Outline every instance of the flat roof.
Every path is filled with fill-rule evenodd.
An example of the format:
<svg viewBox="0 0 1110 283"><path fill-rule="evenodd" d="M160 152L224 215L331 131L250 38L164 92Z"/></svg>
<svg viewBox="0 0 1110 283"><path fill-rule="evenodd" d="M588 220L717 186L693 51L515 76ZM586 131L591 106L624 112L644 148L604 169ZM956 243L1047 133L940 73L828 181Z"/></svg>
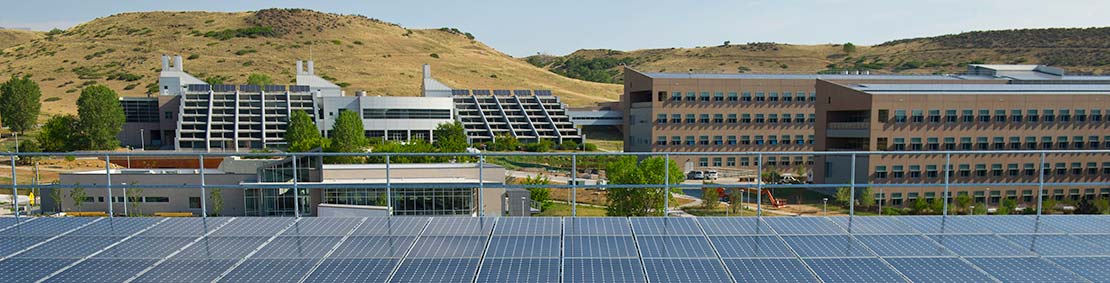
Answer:
<svg viewBox="0 0 1110 283"><path fill-rule="evenodd" d="M195 175L200 173L200 170L196 169L110 169L111 174L159 175ZM84 175L104 175L106 170L90 170L89 171L69 172L63 173L61 174ZM230 174L227 172L216 169L203 169L204 174Z"/></svg>
<svg viewBox="0 0 1110 283"><path fill-rule="evenodd" d="M671 73L649 72L643 74L651 78L658 79L810 79L814 80L818 79L835 80L862 80L866 79L885 80L959 80L959 77L948 75L907 75L885 74L856 75L852 74L848 75L840 74L741 74L687 73Z"/></svg>
<svg viewBox="0 0 1110 283"><path fill-rule="evenodd" d="M872 94L1004 94L1022 95L1033 94L1085 94L1110 95L1110 85L1092 84L857 84L848 86L850 88Z"/></svg>
<svg viewBox="0 0 1110 283"><path fill-rule="evenodd" d="M394 163L389 165L390 169L435 169L442 168L446 169L455 168L478 168L478 163ZM324 164L322 168L325 169L384 169L386 168L385 164ZM501 167L493 164L486 163L484 168L499 168Z"/></svg>

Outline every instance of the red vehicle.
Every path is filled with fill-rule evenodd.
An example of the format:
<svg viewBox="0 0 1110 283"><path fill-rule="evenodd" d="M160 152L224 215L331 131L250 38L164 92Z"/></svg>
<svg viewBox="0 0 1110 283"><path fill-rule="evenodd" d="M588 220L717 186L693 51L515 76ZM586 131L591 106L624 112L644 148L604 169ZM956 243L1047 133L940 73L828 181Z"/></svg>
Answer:
<svg viewBox="0 0 1110 283"><path fill-rule="evenodd" d="M763 190L762 192L766 197L769 202L773 208L782 208L786 206L786 201L784 200L776 199L772 194L770 190ZM723 188L717 188L718 194L723 201L727 201L729 197L725 189ZM741 190L742 190L750 194L756 194L758 189L752 188L735 188Z"/></svg>

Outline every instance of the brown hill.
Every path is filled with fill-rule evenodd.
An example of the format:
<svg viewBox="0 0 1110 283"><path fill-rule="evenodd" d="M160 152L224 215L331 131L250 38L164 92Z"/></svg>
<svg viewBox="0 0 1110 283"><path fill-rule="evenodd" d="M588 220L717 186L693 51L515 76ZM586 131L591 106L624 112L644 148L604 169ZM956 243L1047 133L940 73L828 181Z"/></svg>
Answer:
<svg viewBox="0 0 1110 283"><path fill-rule="evenodd" d="M6 49L6 48L18 45L37 39L44 37L44 34L40 32L0 28L0 50Z"/></svg>
<svg viewBox="0 0 1110 283"><path fill-rule="evenodd" d="M983 31L931 37L897 40L873 46L855 46L853 51L841 44L799 45L776 43L751 43L689 48L648 49L631 51L601 50L580 50L565 56L529 56L526 61L570 77L602 82L620 82L620 65L624 64L640 70L653 72L772 73L810 73L867 70L873 73L958 73L964 71L969 63L1024 64L1043 64L1061 67L1072 73L1081 74L1110 74L1110 53L1105 52L1110 46L1110 27L1097 28L1065 28Z"/></svg>
<svg viewBox="0 0 1110 283"><path fill-rule="evenodd" d="M295 59L315 59L317 73L338 83L348 91L365 90L371 95L412 96L419 94L421 64L431 64L436 78L451 86L463 88L515 88L550 89L570 104L583 105L616 99L621 90L620 86L569 79L536 67L486 46L468 34L454 29L411 29L358 15L342 15L295 9L272 9L254 12L222 13L200 12L148 12L119 14L87 22L54 36L37 38L21 44L4 48L0 60L0 76L6 77L14 73L32 75L43 87L44 114L76 112L73 106L82 86L98 83L106 84L126 96L143 96L157 82L161 54L180 54L186 57L185 70L200 78L223 78L225 83L244 83L250 73L268 74L278 83L293 83Z"/></svg>

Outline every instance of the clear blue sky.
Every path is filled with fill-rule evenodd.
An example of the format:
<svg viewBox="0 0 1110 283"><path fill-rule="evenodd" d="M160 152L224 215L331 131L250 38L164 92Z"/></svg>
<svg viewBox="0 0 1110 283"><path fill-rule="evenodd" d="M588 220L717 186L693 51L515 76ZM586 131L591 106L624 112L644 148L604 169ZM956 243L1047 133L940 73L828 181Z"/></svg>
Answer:
<svg viewBox="0 0 1110 283"><path fill-rule="evenodd" d="M32 28L38 30L69 27L95 18L123 12L169 10L243 11L274 7L311 9L344 14L360 14L414 28L455 27L474 34L481 41L513 56L525 56L540 53L561 55L583 48L635 49L716 45L726 40L736 43L771 41L775 42L805 44L850 42L869 45L895 39L946 34L977 30L1046 27L1077 27L1110 26L1110 0L936 0L932 1L872 0L787 0L769 1L715 0L666 1L660 0L548 0L544 1L500 0L471 1L401 0L377 2L348 0L334 1L229 1L207 0L180 1L100 0L6 0L6 9L0 12L0 26Z"/></svg>

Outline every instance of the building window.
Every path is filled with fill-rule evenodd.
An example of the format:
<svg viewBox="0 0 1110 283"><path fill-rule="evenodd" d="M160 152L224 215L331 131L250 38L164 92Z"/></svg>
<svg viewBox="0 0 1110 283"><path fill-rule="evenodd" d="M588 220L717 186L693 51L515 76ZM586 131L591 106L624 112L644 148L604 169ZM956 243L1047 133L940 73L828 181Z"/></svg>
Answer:
<svg viewBox="0 0 1110 283"><path fill-rule="evenodd" d="M944 150L955 150L956 148L955 138L953 137L945 137L944 140Z"/></svg>
<svg viewBox="0 0 1110 283"><path fill-rule="evenodd" d="M736 167L736 158L734 157L729 157L727 158L726 159L726 166L731 167Z"/></svg>
<svg viewBox="0 0 1110 283"><path fill-rule="evenodd" d="M681 140L681 136L672 136L671 139L671 145L680 145L682 144Z"/></svg>
<svg viewBox="0 0 1110 283"><path fill-rule="evenodd" d="M920 151L923 149L922 138L911 138L910 147L911 151Z"/></svg>
<svg viewBox="0 0 1110 283"><path fill-rule="evenodd" d="M686 100L687 102L691 102L696 101L696 93L694 92L686 92Z"/></svg>
<svg viewBox="0 0 1110 283"><path fill-rule="evenodd" d="M1087 119L1086 113L1084 109L1077 109L1076 108L1074 117L1076 122L1085 122Z"/></svg>
<svg viewBox="0 0 1110 283"><path fill-rule="evenodd" d="M761 124L765 122L764 114L755 114L755 118L754 123Z"/></svg>
<svg viewBox="0 0 1110 283"><path fill-rule="evenodd" d="M960 149L963 150L971 150L973 147L972 141L971 137L961 137L960 140Z"/></svg>
<svg viewBox="0 0 1110 283"><path fill-rule="evenodd" d="M765 96L763 92L757 92L755 96L755 101L758 102L764 102L765 100Z"/></svg>
<svg viewBox="0 0 1110 283"><path fill-rule="evenodd" d="M713 123L718 123L716 124L724 123L724 119L723 114L713 114Z"/></svg>
<svg viewBox="0 0 1110 283"><path fill-rule="evenodd" d="M986 177L987 173L986 164L976 164L975 167L975 171L976 177Z"/></svg>
<svg viewBox="0 0 1110 283"><path fill-rule="evenodd" d="M934 137L929 137L931 138L927 138L928 145L928 150L933 151L939 150L939 143L938 138Z"/></svg>
<svg viewBox="0 0 1110 283"><path fill-rule="evenodd" d="M667 143L667 137L665 136L658 136L657 139L656 145L666 145Z"/></svg>
<svg viewBox="0 0 1110 283"><path fill-rule="evenodd" d="M768 96L768 101L773 102L777 102L779 97L777 92L770 92Z"/></svg>
<svg viewBox="0 0 1110 283"><path fill-rule="evenodd" d="M875 173L875 178L878 179L883 179L887 178L887 167L885 166L876 166Z"/></svg>
<svg viewBox="0 0 1110 283"><path fill-rule="evenodd" d="M1005 141L1003 137L993 137L993 148L996 150L1004 150L1005 148Z"/></svg>
<svg viewBox="0 0 1110 283"><path fill-rule="evenodd" d="M716 145L722 145L723 143L723 137L721 136L713 136L713 144Z"/></svg>
<svg viewBox="0 0 1110 283"><path fill-rule="evenodd" d="M1027 113L1026 117L1028 122L1037 122L1039 121L1039 117L1038 110L1034 109L1029 109L1025 112Z"/></svg>
<svg viewBox="0 0 1110 283"><path fill-rule="evenodd" d="M737 144L737 140L736 136L728 136L727 139L727 144L730 145L735 145Z"/></svg>
<svg viewBox="0 0 1110 283"><path fill-rule="evenodd" d="M1091 117L1091 121L1097 122L1101 122L1103 119L1103 117L1100 109L1092 109L1090 119Z"/></svg>
<svg viewBox="0 0 1110 283"><path fill-rule="evenodd" d="M994 121L997 122L1006 122L1006 111L1001 109L997 109L996 111L995 109L995 116Z"/></svg>
<svg viewBox="0 0 1110 283"><path fill-rule="evenodd" d="M741 157L740 160L740 166L750 166L750 158L748 157Z"/></svg>
<svg viewBox="0 0 1110 283"><path fill-rule="evenodd" d="M892 147L894 151L905 151L906 147L904 138L894 138L893 140L893 144L890 146Z"/></svg>
<svg viewBox="0 0 1110 283"><path fill-rule="evenodd" d="M714 157L712 161L713 161L713 166L716 167L721 167L722 165L722 158L718 157Z"/></svg>
<svg viewBox="0 0 1110 283"><path fill-rule="evenodd" d="M755 145L763 145L764 143L763 136L762 135L758 135L754 136Z"/></svg>
<svg viewBox="0 0 1110 283"><path fill-rule="evenodd" d="M1055 110L1051 109L1044 109L1043 112L1043 121L1046 122L1054 122L1055 120Z"/></svg>
<svg viewBox="0 0 1110 283"><path fill-rule="evenodd" d="M735 114L729 114L728 113L726 122L732 124L738 123L737 122L737 115Z"/></svg>
<svg viewBox="0 0 1110 283"><path fill-rule="evenodd" d="M671 94L671 101L674 102L681 102L682 100L682 92L678 91L680 92L675 92Z"/></svg>
<svg viewBox="0 0 1110 283"><path fill-rule="evenodd" d="M1001 177L1003 173L1002 164L996 164L991 164L991 176L996 177Z"/></svg>
<svg viewBox="0 0 1110 283"><path fill-rule="evenodd" d="M700 157L699 160L698 165L701 167L708 167L708 158L704 157Z"/></svg>
<svg viewBox="0 0 1110 283"><path fill-rule="evenodd" d="M173 119L173 115L174 116L172 111L165 111L164 114L164 118L167 119Z"/></svg>
<svg viewBox="0 0 1110 283"><path fill-rule="evenodd" d="M672 114L671 117L671 123L678 124L682 122L682 118L681 114Z"/></svg>
<svg viewBox="0 0 1110 283"><path fill-rule="evenodd" d="M953 109L947 109L949 110L945 110L945 121L948 123L953 123L957 122L958 118L957 115L957 111Z"/></svg>
<svg viewBox="0 0 1110 283"><path fill-rule="evenodd" d="M929 112L929 122L934 123L939 123L941 119L940 114L940 110L938 109L930 109Z"/></svg>
<svg viewBox="0 0 1110 283"><path fill-rule="evenodd" d="M698 141L700 145L709 145L709 137L707 136L699 136L699 137Z"/></svg>
<svg viewBox="0 0 1110 283"><path fill-rule="evenodd" d="M1044 136L1041 140L1041 148L1044 149L1052 149L1053 147L1052 137L1048 136Z"/></svg>
<svg viewBox="0 0 1110 283"><path fill-rule="evenodd" d="M912 110L911 113L912 111L911 121L915 123L920 123L924 122L924 114L923 110Z"/></svg>
<svg viewBox="0 0 1110 283"><path fill-rule="evenodd" d="M937 178L938 174L937 165L926 165L926 177L931 178Z"/></svg>
<svg viewBox="0 0 1110 283"><path fill-rule="evenodd" d="M989 145L988 138L986 137L977 137L976 140L976 148L979 150L987 150L989 149Z"/></svg>
<svg viewBox="0 0 1110 283"><path fill-rule="evenodd" d="M714 95L714 101L721 102L725 101L724 100L724 94L721 92L715 92Z"/></svg>
<svg viewBox="0 0 1110 283"><path fill-rule="evenodd" d="M790 92L783 92L781 97L783 102L792 102L793 100L793 94Z"/></svg>
<svg viewBox="0 0 1110 283"><path fill-rule="evenodd" d="M729 92L728 95L728 101L731 102L736 102L738 101L738 97L736 92Z"/></svg>
<svg viewBox="0 0 1110 283"><path fill-rule="evenodd" d="M963 110L962 111L962 122L968 123L973 122L975 118L973 114L973 110L969 109L965 109Z"/></svg>
<svg viewBox="0 0 1110 283"><path fill-rule="evenodd" d="M770 123L778 123L778 114L768 114L768 118L767 122Z"/></svg>
<svg viewBox="0 0 1110 283"><path fill-rule="evenodd" d="M750 136L744 135L745 136L741 136L741 144L744 145L750 145L751 143Z"/></svg>
<svg viewBox="0 0 1110 283"><path fill-rule="evenodd" d="M700 95L700 100L703 102L709 102L710 100L710 93L708 92L701 92Z"/></svg>
<svg viewBox="0 0 1110 283"><path fill-rule="evenodd" d="M710 121L709 114L700 114L699 117L698 122L703 124L707 124L711 122Z"/></svg>
<svg viewBox="0 0 1110 283"><path fill-rule="evenodd" d="M1034 176L1036 173L1035 164L1031 163L1024 163L1023 166L1023 174L1026 176Z"/></svg>
<svg viewBox="0 0 1110 283"><path fill-rule="evenodd" d="M696 118L695 114L686 114L685 117L685 123L691 124L696 123Z"/></svg>
<svg viewBox="0 0 1110 283"><path fill-rule="evenodd" d="M897 123L905 123L907 118L906 115L906 111L904 110L895 110L894 121Z"/></svg>
<svg viewBox="0 0 1110 283"><path fill-rule="evenodd" d="M1069 109L1060 109L1059 111L1058 120L1061 122L1068 122L1071 120L1070 111Z"/></svg>
<svg viewBox="0 0 1110 283"><path fill-rule="evenodd" d="M685 137L686 145L687 145L691 146L696 144L696 142L694 138L694 136L687 136Z"/></svg>
<svg viewBox="0 0 1110 283"><path fill-rule="evenodd" d="M909 177L912 178L920 178L921 176L921 166L919 165L910 165L909 168Z"/></svg>
<svg viewBox="0 0 1110 283"><path fill-rule="evenodd" d="M981 109L979 110L978 121L981 122L985 123L991 121L990 110L986 109Z"/></svg>
<svg viewBox="0 0 1110 283"><path fill-rule="evenodd" d="M958 167L958 176L961 177L969 177L970 175L970 165L968 164L960 164Z"/></svg>
<svg viewBox="0 0 1110 283"><path fill-rule="evenodd" d="M1066 136L1060 136L1058 137L1057 138L1057 145L1058 145L1060 149L1067 149L1069 146L1068 137Z"/></svg>
<svg viewBox="0 0 1110 283"><path fill-rule="evenodd" d="M201 198L199 197L190 197L188 198L189 202L189 208L192 209L200 209L201 207Z"/></svg>
<svg viewBox="0 0 1110 283"><path fill-rule="evenodd" d="M657 92L657 100L661 102L665 100L667 96L667 92L665 91L661 91Z"/></svg>
<svg viewBox="0 0 1110 283"><path fill-rule="evenodd" d="M1022 111L1019 109L1014 109L1012 110L1011 111L1011 117L1010 117L1012 122L1022 122L1023 120Z"/></svg>
<svg viewBox="0 0 1110 283"><path fill-rule="evenodd" d="M787 124L792 122L791 114L787 113L783 113L785 114L782 114L782 123L787 123Z"/></svg>
<svg viewBox="0 0 1110 283"><path fill-rule="evenodd" d="M1029 136L1031 137L1026 137L1025 140L1026 146L1025 144L1026 149L1036 149L1037 145L1037 141L1036 137Z"/></svg>
<svg viewBox="0 0 1110 283"><path fill-rule="evenodd" d="M750 92L743 92L741 97L743 102L750 102L752 101L752 97Z"/></svg>
<svg viewBox="0 0 1110 283"><path fill-rule="evenodd" d="M741 116L741 120L740 122L744 124L748 124L752 122L751 114L742 114Z"/></svg>
<svg viewBox="0 0 1110 283"><path fill-rule="evenodd" d="M1021 141L1020 137L1010 137L1010 142L1009 140L1011 150L1020 150L1021 148Z"/></svg>
<svg viewBox="0 0 1110 283"><path fill-rule="evenodd" d="M667 122L667 114L657 114L656 124L666 124Z"/></svg>
<svg viewBox="0 0 1110 283"><path fill-rule="evenodd" d="M1019 174L1019 165L1015 163L1011 163L1007 164L1007 175L1010 177L1017 177Z"/></svg>

